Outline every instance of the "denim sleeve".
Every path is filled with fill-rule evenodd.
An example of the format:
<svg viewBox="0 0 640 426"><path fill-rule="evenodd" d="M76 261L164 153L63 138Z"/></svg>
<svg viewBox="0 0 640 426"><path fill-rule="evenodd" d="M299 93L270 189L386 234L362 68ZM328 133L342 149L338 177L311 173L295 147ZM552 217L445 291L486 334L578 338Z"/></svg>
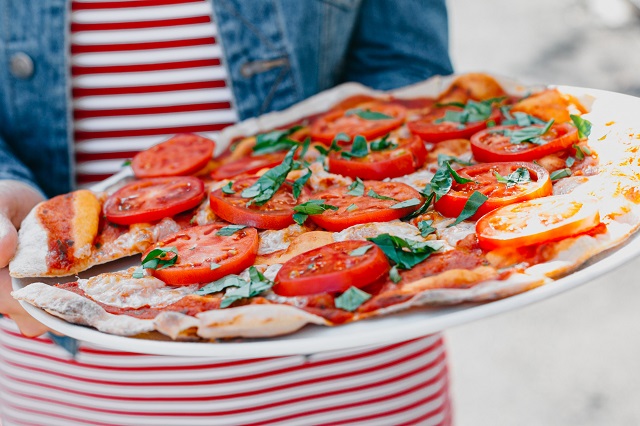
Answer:
<svg viewBox="0 0 640 426"><path fill-rule="evenodd" d="M7 142L6 142L0 134L0 180L17 180L28 184L42 192L37 183L32 173L21 161L16 158Z"/></svg>
<svg viewBox="0 0 640 426"><path fill-rule="evenodd" d="M377 89L388 90L408 85L436 75L446 75L452 73L452 67L448 51L448 21L445 0L363 0L350 47L345 76L346 81L356 81Z"/></svg>

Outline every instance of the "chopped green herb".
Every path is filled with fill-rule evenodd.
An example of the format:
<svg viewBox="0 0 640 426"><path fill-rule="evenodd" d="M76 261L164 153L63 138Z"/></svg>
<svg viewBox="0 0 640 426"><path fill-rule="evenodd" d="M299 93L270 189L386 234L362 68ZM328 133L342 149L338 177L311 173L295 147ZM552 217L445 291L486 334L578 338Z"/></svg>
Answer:
<svg viewBox="0 0 640 426"><path fill-rule="evenodd" d="M300 157L302 160L307 153L310 146L311 141L311 137L307 137L302 144L302 148L300 153Z"/></svg>
<svg viewBox="0 0 640 426"><path fill-rule="evenodd" d="M149 269L159 270L164 269L176 263L178 259L178 251L176 247L171 246L164 248L157 248L150 251L142 260L142 268ZM174 256L168 257L170 252Z"/></svg>
<svg viewBox="0 0 640 426"><path fill-rule="evenodd" d="M324 164L324 168L327 169L327 165L325 164L325 160L329 154L333 151L338 152L342 151L342 148L338 145L338 141L344 141L346 142L352 140L349 136L341 132L336 135L328 149L318 144L315 144L314 147L320 154L316 161Z"/></svg>
<svg viewBox="0 0 640 426"><path fill-rule="evenodd" d="M293 216L294 221L300 225L301 225L305 222L309 215L321 214L327 210L338 210L338 207L324 203L324 200L318 199L313 199L298 205L292 209L296 212Z"/></svg>
<svg viewBox="0 0 640 426"><path fill-rule="evenodd" d="M496 126L496 122L493 120L488 120L486 123L486 127L489 128L494 127Z"/></svg>
<svg viewBox="0 0 640 426"><path fill-rule="evenodd" d="M513 112L508 119L503 120L502 125L516 125L522 127L527 127L535 125L545 125L546 122L528 114L521 112Z"/></svg>
<svg viewBox="0 0 640 426"><path fill-rule="evenodd" d="M339 296L335 298L335 305L336 307L350 312L354 311L365 302L371 298L371 295L355 287L351 286L351 287Z"/></svg>
<svg viewBox="0 0 640 426"><path fill-rule="evenodd" d="M479 102L470 100L465 104L462 111L447 110L444 117L434 121L437 123L444 122L450 122L459 123L463 126L468 123L472 123L484 121L488 119L492 112L492 105L495 103L500 102L505 98L494 98Z"/></svg>
<svg viewBox="0 0 640 426"><path fill-rule="evenodd" d="M366 245L357 248L348 253L350 254L348 255L355 257L364 255L369 250L374 246L372 245Z"/></svg>
<svg viewBox="0 0 640 426"><path fill-rule="evenodd" d="M241 299L254 297L259 295L273 286L273 282L269 280L253 266L249 267L250 283L238 277L241 285L240 287L235 287L226 290L225 294L222 299L220 304L220 308L225 308L231 305L235 302Z"/></svg>
<svg viewBox="0 0 640 426"><path fill-rule="evenodd" d="M571 176L572 174L571 170L569 168L565 168L563 169L557 170L551 173L550 177L552 181L555 181L560 179L563 178Z"/></svg>
<svg viewBox="0 0 640 426"><path fill-rule="evenodd" d="M342 151L341 156L345 158L363 158L369 154L368 147L366 140L363 136L357 135L354 139L350 152Z"/></svg>
<svg viewBox="0 0 640 426"><path fill-rule="evenodd" d="M210 269L213 270L217 269L221 267L221 265L216 263L217 262L210 262Z"/></svg>
<svg viewBox="0 0 640 426"><path fill-rule="evenodd" d="M301 176L297 179L295 180L293 184L292 193L296 201L299 197L305 184L307 183L313 172L309 169L307 169L307 173Z"/></svg>
<svg viewBox="0 0 640 426"><path fill-rule="evenodd" d="M423 191L424 196L428 196L432 194L435 194L435 200L437 201L450 190L453 182L453 177L446 166L438 169L432 178L429 184L428 183Z"/></svg>
<svg viewBox="0 0 640 426"><path fill-rule="evenodd" d="M390 269L389 274L389 276L392 281L397 284L399 282L403 279L402 278L399 273L398 270L397 265L395 265Z"/></svg>
<svg viewBox="0 0 640 426"><path fill-rule="evenodd" d="M590 156L592 153L590 149L586 146L582 146L575 144L571 146L575 149L575 156L577 160L582 161L586 156Z"/></svg>
<svg viewBox="0 0 640 426"><path fill-rule="evenodd" d="M192 225L195 223L196 223L197 219L197 215L195 215L190 219L189 224Z"/></svg>
<svg viewBox="0 0 640 426"><path fill-rule="evenodd" d="M412 213L406 216L401 219L403 221L407 221L419 216L425 213L428 209L432 202L435 197L435 193L432 192L431 194L427 196L427 200L425 202L419 209Z"/></svg>
<svg viewBox="0 0 640 426"><path fill-rule="evenodd" d="M143 266L140 266L136 268L132 274L132 278L136 279L140 279L145 277L145 273L143 268L141 267Z"/></svg>
<svg viewBox="0 0 640 426"><path fill-rule="evenodd" d="M492 131L495 132L500 133L510 138L510 143L515 144L519 144L525 142L527 142L539 145L543 145L547 142L540 138L549 131L554 122L554 119L550 119L544 126L538 126L538 125L511 130L507 129Z"/></svg>
<svg viewBox="0 0 640 426"><path fill-rule="evenodd" d="M383 120L394 119L394 117L378 112L367 109L363 110L363 109L354 108L356 109L351 109L345 112L345 116L355 115L363 119L368 120Z"/></svg>
<svg viewBox="0 0 640 426"><path fill-rule="evenodd" d="M588 156L592 155L592 151L586 146L582 146L581 148L585 155L590 155Z"/></svg>
<svg viewBox="0 0 640 426"><path fill-rule="evenodd" d="M463 108L467 105L465 103L461 102L450 102L446 103L436 103L435 106L439 108L451 106L462 108Z"/></svg>
<svg viewBox="0 0 640 426"><path fill-rule="evenodd" d="M247 227L244 225L228 225L218 230L215 235L218 236L230 236L234 234L238 231L243 229Z"/></svg>
<svg viewBox="0 0 640 426"><path fill-rule="evenodd" d="M570 168L571 167L575 164L575 160L574 158L570 156L565 161L565 163L566 167Z"/></svg>
<svg viewBox="0 0 640 426"><path fill-rule="evenodd" d="M589 121L579 116L571 114L570 117L578 131L579 137L581 139L586 138L590 135L592 127L592 123Z"/></svg>
<svg viewBox="0 0 640 426"><path fill-rule="evenodd" d="M208 284L193 293L197 295L203 296L220 292L224 290L229 287L240 287L248 283L237 275L228 275L218 280Z"/></svg>
<svg viewBox="0 0 640 426"><path fill-rule="evenodd" d="M380 247L388 258L396 264L402 269L410 269L430 256L434 252L442 248L443 244L429 241L423 242L403 239L399 237L388 234L382 234L376 237L367 239Z"/></svg>
<svg viewBox="0 0 640 426"><path fill-rule="evenodd" d="M390 208L394 209L398 209L415 206L421 204L421 200L417 198L412 198L395 204L390 206Z"/></svg>
<svg viewBox="0 0 640 426"><path fill-rule="evenodd" d="M378 199L383 200L398 201L397 199L390 197L377 194L371 187L367 193L367 196Z"/></svg>
<svg viewBox="0 0 640 426"><path fill-rule="evenodd" d="M356 180L348 187L349 191L346 193L347 195L358 196L363 196L364 194L365 187L363 182L360 178L356 178Z"/></svg>
<svg viewBox="0 0 640 426"><path fill-rule="evenodd" d="M527 183L531 181L529 171L524 167L518 167L515 171L511 173L506 177L501 176L497 171L494 171L494 174L498 182L501 183L506 184L507 188L513 187L513 186Z"/></svg>
<svg viewBox="0 0 640 426"><path fill-rule="evenodd" d="M445 161L444 163L446 168L447 168L450 173L455 181L459 184L464 184L468 183L475 182L473 179L469 179L461 177L451 166L450 163Z"/></svg>
<svg viewBox="0 0 640 426"><path fill-rule="evenodd" d="M259 134L256 137L256 143L253 149L253 155L258 155L288 150L295 146L299 146L297 142L288 138L289 136L301 128L301 126L295 126L288 129L271 131L267 133Z"/></svg>
<svg viewBox="0 0 640 426"><path fill-rule="evenodd" d="M235 194L237 192L232 189L233 183L234 182L230 181L225 185L221 188L221 189L223 193L231 195L231 194Z"/></svg>
<svg viewBox="0 0 640 426"><path fill-rule="evenodd" d="M355 204L352 204L348 206L345 210L349 212L350 212L357 209L359 207Z"/></svg>
<svg viewBox="0 0 640 426"><path fill-rule="evenodd" d="M371 142L370 147L371 151L381 151L390 149L394 149L398 147L398 144L390 141L388 139L390 135L388 134L386 135L380 139Z"/></svg>
<svg viewBox="0 0 640 426"><path fill-rule="evenodd" d="M132 162L132 160L131 159L127 159L129 160L125 160L122 164L121 167L123 167L130 166Z"/></svg>
<svg viewBox="0 0 640 426"><path fill-rule="evenodd" d="M431 225L433 224L433 220L423 220L417 223L419 231L420 229L421 235L422 237L426 237L431 234L435 232L437 230Z"/></svg>
<svg viewBox="0 0 640 426"><path fill-rule="evenodd" d="M469 218L475 214L480 206L481 206L488 200L487 196L477 191L474 191L466 202L462 211L456 220L448 226L450 227L458 224L464 220Z"/></svg>
<svg viewBox="0 0 640 426"><path fill-rule="evenodd" d="M290 149L281 164L269 170L264 174L252 185L242 191L241 196L244 198L251 198L247 205L255 204L261 206L271 199L280 187L293 167L293 157L297 148L297 146Z"/></svg>

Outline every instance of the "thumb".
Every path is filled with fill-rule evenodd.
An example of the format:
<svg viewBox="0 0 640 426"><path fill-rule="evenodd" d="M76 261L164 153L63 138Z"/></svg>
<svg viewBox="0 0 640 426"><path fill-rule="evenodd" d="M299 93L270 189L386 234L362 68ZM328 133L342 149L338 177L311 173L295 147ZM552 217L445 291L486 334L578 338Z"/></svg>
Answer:
<svg viewBox="0 0 640 426"><path fill-rule="evenodd" d="M7 180L0 180L0 268L5 268L13 256L17 245L17 229L24 218L33 207L43 199L42 195L34 188L22 182Z"/></svg>
<svg viewBox="0 0 640 426"><path fill-rule="evenodd" d="M13 256L15 252L17 244L17 232L11 221L3 214L0 214L0 268L6 267Z"/></svg>

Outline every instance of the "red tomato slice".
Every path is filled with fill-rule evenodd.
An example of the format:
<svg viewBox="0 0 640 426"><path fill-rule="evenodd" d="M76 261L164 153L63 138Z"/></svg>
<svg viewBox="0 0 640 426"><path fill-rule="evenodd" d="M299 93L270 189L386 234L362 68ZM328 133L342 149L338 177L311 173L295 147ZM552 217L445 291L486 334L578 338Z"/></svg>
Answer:
<svg viewBox="0 0 640 426"><path fill-rule="evenodd" d="M362 158L353 158L349 159L341 157L340 153L332 152L329 157L329 172L354 178L358 177L362 179L381 180L387 178L399 177L412 173L421 167L425 162L427 155L427 151L423 141L419 137L415 136L410 138L398 141L398 148L390 150L380 151L372 151L366 156Z"/></svg>
<svg viewBox="0 0 640 426"><path fill-rule="evenodd" d="M173 177L142 179L130 183L119 189L108 198L104 205L104 213L109 221L118 224L127 225L157 221L167 217L171 217L179 213L195 207L201 202L205 191L203 182L195 177Z"/></svg>
<svg viewBox="0 0 640 426"><path fill-rule="evenodd" d="M580 234L595 228L601 221L596 201L579 201L567 195L540 198L510 205L498 209L482 217L476 224L476 232L480 247L487 251L503 247L517 247L538 244L553 240L557 240Z"/></svg>
<svg viewBox="0 0 640 426"><path fill-rule="evenodd" d="M364 241L344 241L326 245L301 254L292 258L283 265L276 276L273 291L279 295L291 297L323 293L344 292L352 286L361 288L375 281L389 272L390 266L382 250L373 243ZM370 247L363 255L354 255L349 254L354 250L365 246Z"/></svg>
<svg viewBox="0 0 640 426"><path fill-rule="evenodd" d="M282 229L294 223L293 218L293 208L297 203L292 193L292 187L289 182L285 182L268 202L261 206L254 205L246 206L250 200L241 196L242 191L255 183L259 179L256 177L237 180L232 186L235 194L226 194L219 189L210 193L210 205L214 213L226 221L236 224L247 225L262 229Z"/></svg>
<svg viewBox="0 0 640 426"><path fill-rule="evenodd" d="M311 135L313 140L330 144L338 133L345 133L351 138L360 135L370 140L383 136L401 125L405 118L406 110L403 106L377 101L358 104L356 108L349 109L335 108L314 121L311 126ZM362 111L369 111L384 114L394 118L386 119L366 119L352 113L356 109Z"/></svg>
<svg viewBox="0 0 640 426"><path fill-rule="evenodd" d="M170 235L147 250L142 256L143 260L149 252L157 248L176 247L178 252L178 259L173 265L162 269L148 269L152 275L170 285L186 285L214 281L229 274L237 274L254 264L259 244L259 238L255 228L244 228L229 236L220 236L215 233L225 226L224 224L213 224L203 226L191 227Z"/></svg>
<svg viewBox="0 0 640 426"><path fill-rule="evenodd" d="M552 185L548 171L544 168L533 163L521 162L510 162L508 163L486 163L462 168L457 171L461 177L477 181L464 184L459 184L454 181L450 191L435 202L434 208L443 215L449 217L458 217L472 193L478 191L490 198L479 207L476 213L470 219L475 220L489 212L505 205L551 195L552 191ZM516 185L509 187L505 183L497 182L496 172L505 178L519 168L525 168L529 171L531 182Z"/></svg>
<svg viewBox="0 0 640 426"><path fill-rule="evenodd" d="M468 139L477 132L487 128L487 122L492 121L495 123L499 122L501 116L498 110L493 111L487 120L478 122L467 123L463 125L459 123L451 122L436 122L445 116L447 111L454 110L461 111L461 108L451 107L445 107L436 109L416 121L407 122L407 126L411 132L421 137L424 141L434 143L452 139Z"/></svg>
<svg viewBox="0 0 640 426"><path fill-rule="evenodd" d="M281 164L286 155L286 151L282 153L273 153L256 156L245 157L225 164L212 171L211 175L212 179L217 180L229 179L242 174L253 174L264 168L271 168Z"/></svg>
<svg viewBox="0 0 640 426"><path fill-rule="evenodd" d="M204 168L212 157L216 145L212 140L192 134L179 134L168 140L139 153L133 159L131 165L135 175L139 178L147 178L167 176L183 176L192 174Z"/></svg>
<svg viewBox="0 0 640 426"><path fill-rule="evenodd" d="M327 210L321 214L309 216L311 220L319 226L329 231L337 232L357 224L373 222L385 222L401 218L418 209L423 204L423 199L419 192L406 184L394 182L364 181L365 188L363 196L348 195L348 187L334 187L322 192L313 195L313 199L321 199L327 204L338 207L338 210ZM399 208L390 208L394 205L415 198L420 202L414 206ZM382 200L366 195L370 189L379 195L393 198L396 200Z"/></svg>
<svg viewBox="0 0 640 426"><path fill-rule="evenodd" d="M551 126L548 132L541 137L546 142L542 145L526 142L515 144L511 143L508 137L499 133L501 130L516 130L522 127L514 126L500 126L485 130L476 134L471 137L471 148L474 157L477 161L486 162L509 161L532 161L540 158L552 153L566 149L579 142L578 131L573 125L566 123Z"/></svg>

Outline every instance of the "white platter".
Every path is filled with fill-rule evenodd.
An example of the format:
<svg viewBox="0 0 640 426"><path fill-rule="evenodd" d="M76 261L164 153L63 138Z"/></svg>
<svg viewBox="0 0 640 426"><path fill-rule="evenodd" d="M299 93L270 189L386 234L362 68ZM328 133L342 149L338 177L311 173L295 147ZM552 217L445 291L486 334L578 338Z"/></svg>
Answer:
<svg viewBox="0 0 640 426"><path fill-rule="evenodd" d="M592 259L576 272L548 284L508 298L483 304L469 304L446 307L416 309L411 311L335 327L308 326L294 334L267 339L236 341L220 343L194 343L138 339L105 334L94 329L68 323L26 303L21 303L30 314L52 329L71 337L107 348L150 354L181 356L199 356L240 359L315 353L334 350L346 350L375 345L392 344L444 330L451 327L522 307L548 298L587 283L640 255L640 237L637 233L625 243ZM588 102L593 101L588 117L593 123L592 140L603 137L636 139L635 130L640 134L640 124L635 116L640 109L640 99L620 94L592 89L561 86L560 90L574 95ZM347 84L323 93L297 106L294 115L289 111L271 114L243 122L224 131L220 141L227 142L237 135L252 134L288 123L300 116L317 113L319 104L329 105L353 93L364 91L360 85ZM414 97L437 94L446 83L446 79L432 80L397 92L398 96ZM93 268L80 276L92 275L107 270L116 270L140 260L131 258ZM100 184L98 189L103 189L126 176L127 171ZM21 288L37 279L13 279L14 290ZM506 83L507 88L514 92L522 91L523 87Z"/></svg>

